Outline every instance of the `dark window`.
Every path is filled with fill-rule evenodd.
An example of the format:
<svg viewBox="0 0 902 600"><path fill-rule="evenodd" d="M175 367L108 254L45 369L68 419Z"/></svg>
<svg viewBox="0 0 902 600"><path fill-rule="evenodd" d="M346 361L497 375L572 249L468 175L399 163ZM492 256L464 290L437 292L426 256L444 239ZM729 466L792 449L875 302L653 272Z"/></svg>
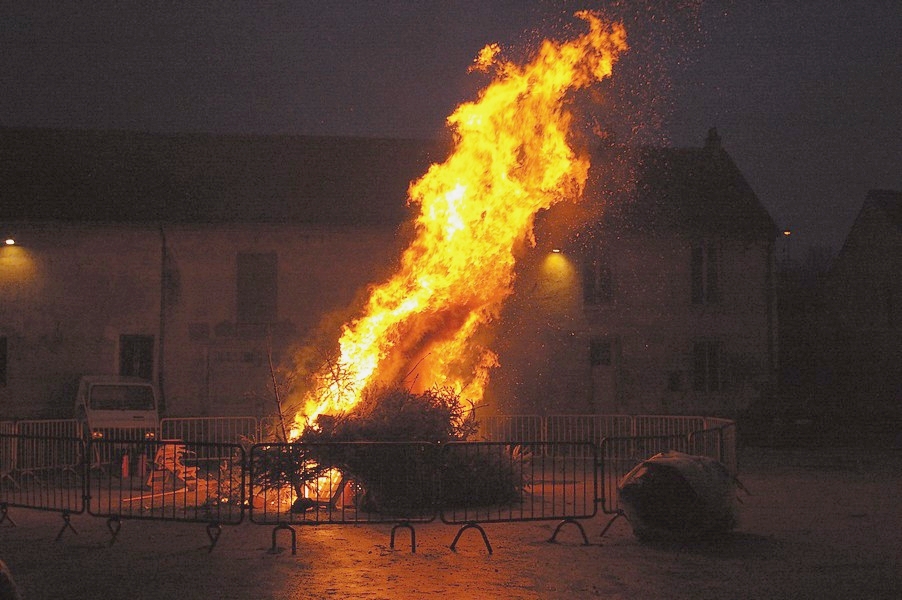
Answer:
<svg viewBox="0 0 902 600"><path fill-rule="evenodd" d="M611 269L607 263L601 258L595 258L584 261L582 271L584 304L589 305L596 305L611 302L613 295L613 286Z"/></svg>
<svg viewBox="0 0 902 600"><path fill-rule="evenodd" d="M5 387L7 384L7 338L4 336L0 336L0 386Z"/></svg>
<svg viewBox="0 0 902 600"><path fill-rule="evenodd" d="M153 336L139 335L121 335L119 345L119 374L125 376L135 376L151 381L153 374L154 356L153 358L154 340Z"/></svg>
<svg viewBox="0 0 902 600"><path fill-rule="evenodd" d="M691 255L691 285L692 303L703 304L713 303L719 301L718 276L718 256L717 249L709 242L693 245Z"/></svg>
<svg viewBox="0 0 902 600"><path fill-rule="evenodd" d="M695 342L693 349L694 359L694 391L709 392L721 390L722 386L720 368L720 348L718 342L707 341Z"/></svg>
<svg viewBox="0 0 902 600"><path fill-rule="evenodd" d="M604 339L592 339L590 342L590 365L594 367L597 366L610 366L612 363L612 344L610 340Z"/></svg>
<svg viewBox="0 0 902 600"><path fill-rule="evenodd" d="M239 323L274 323L277 319L277 258L276 253L239 253L237 259L237 319Z"/></svg>

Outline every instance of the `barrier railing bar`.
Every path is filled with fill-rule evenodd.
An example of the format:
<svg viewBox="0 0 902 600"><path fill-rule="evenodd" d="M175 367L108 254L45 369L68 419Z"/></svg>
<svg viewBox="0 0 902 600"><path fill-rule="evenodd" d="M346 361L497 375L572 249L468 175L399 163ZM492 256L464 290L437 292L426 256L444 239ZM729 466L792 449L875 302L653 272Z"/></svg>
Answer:
<svg viewBox="0 0 902 600"><path fill-rule="evenodd" d="M81 440L75 420L0 422L0 522L9 521L10 506L60 512L65 523L60 535L71 527L68 516L86 511L93 516L106 517L114 540L122 519L205 522L213 550L222 524L238 524L248 515L251 522L276 526L375 523L393 524L392 537L398 528L410 529L412 553L416 546L413 524L439 520L447 524L461 525L461 532L484 523L536 520L561 520L551 540L563 526L601 513L618 515L617 485L619 478L640 461L665 448L700 454L719 460L736 474L736 425L728 419L650 415L529 415L510 417L492 417L483 422L482 437L510 436L507 440L434 444L364 442L324 444L325 450L359 460L367 453L382 452L400 465L378 487L400 487L421 505L415 514L404 510L379 513L363 510L365 487L351 477L330 478L322 483L326 499L295 513L277 504L286 489L253 490L255 459L263 452L295 447L299 444L258 443L245 450L240 444L199 441L184 438L227 439L261 432L262 421L251 418L183 418L164 421L161 431L181 437L174 439L140 440L117 439ZM486 502L481 507L464 501L455 506L439 504L441 487L458 483L459 474L428 466L436 455L442 465L487 461L515 480L529 482L519 501ZM155 469L156 450L177 443L183 446L205 489L160 485L148 491L146 478ZM660 435L621 435L626 431L663 431ZM73 438L21 433L74 433ZM219 499L211 499L214 488Z"/></svg>

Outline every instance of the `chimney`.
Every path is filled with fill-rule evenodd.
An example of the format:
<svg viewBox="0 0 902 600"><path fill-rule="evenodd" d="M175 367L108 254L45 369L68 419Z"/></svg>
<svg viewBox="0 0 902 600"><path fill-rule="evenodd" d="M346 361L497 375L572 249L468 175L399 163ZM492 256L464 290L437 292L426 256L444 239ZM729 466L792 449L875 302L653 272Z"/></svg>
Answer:
<svg viewBox="0 0 902 600"><path fill-rule="evenodd" d="M716 127L711 127L708 131L707 137L705 143L705 148L711 151L720 150L722 146L721 145L721 139L717 131Z"/></svg>

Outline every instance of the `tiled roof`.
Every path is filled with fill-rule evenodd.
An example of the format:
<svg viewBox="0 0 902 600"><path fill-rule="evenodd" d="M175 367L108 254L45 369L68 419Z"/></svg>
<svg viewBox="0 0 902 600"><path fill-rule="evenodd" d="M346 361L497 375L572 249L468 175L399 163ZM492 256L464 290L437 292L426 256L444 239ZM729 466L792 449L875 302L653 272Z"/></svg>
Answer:
<svg viewBox="0 0 902 600"><path fill-rule="evenodd" d="M332 137L138 133L132 132L0 128L0 220L46 220L134 222L272 222L349 224L398 224L409 216L406 203L408 184L423 174L431 163L443 161L448 148L435 141ZM603 210L605 224L647 231L673 227L689 233L710 234L712 229L733 236L773 236L774 223L728 154L714 141L701 148L653 148L605 150L594 157L593 180L586 193L608 200ZM620 175L608 177L613 168Z"/></svg>
<svg viewBox="0 0 902 600"><path fill-rule="evenodd" d="M645 231L676 230L691 235L707 236L715 233L733 237L761 239L773 239L776 233L775 224L732 159L716 140L712 139L702 148L672 148L646 147L636 150L618 151L615 160L629 166L620 170L627 172L615 184L618 189L608 189L610 201L603 212L605 225L620 228Z"/></svg>
<svg viewBox="0 0 902 600"><path fill-rule="evenodd" d="M398 223L406 219L407 186L433 163L444 159L438 144L424 141L358 138L187 134L169 135L114 131L0 129L0 219L17 220L215 222L297 222L354 224Z"/></svg>

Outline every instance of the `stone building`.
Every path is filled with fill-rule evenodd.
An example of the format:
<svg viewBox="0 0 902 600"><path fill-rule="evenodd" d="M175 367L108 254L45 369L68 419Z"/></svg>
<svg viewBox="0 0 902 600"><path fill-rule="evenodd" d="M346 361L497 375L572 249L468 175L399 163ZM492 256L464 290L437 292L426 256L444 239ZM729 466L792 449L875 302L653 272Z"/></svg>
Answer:
<svg viewBox="0 0 902 600"><path fill-rule="evenodd" d="M777 358L774 271L775 225L722 145L714 129L702 148L609 149L596 153L592 186L586 194L580 228L555 228L550 214L529 274L521 278L512 306L521 335L511 335L512 345L501 352L516 364L516 380L505 383L529 412L578 412L614 414L703 414L733 416L772 395ZM522 343L526 322L534 338L532 344Z"/></svg>
<svg viewBox="0 0 902 600"><path fill-rule="evenodd" d="M868 193L844 243L826 275L822 288L818 346L819 394L823 409L836 415L839 419L864 418L877 422L882 419L902 417L902 192L889 190L873 190Z"/></svg>
<svg viewBox="0 0 902 600"><path fill-rule="evenodd" d="M136 374L160 383L168 416L261 415L273 413L270 363L278 365L294 345L313 335L324 322L339 326L366 286L389 275L407 238L406 186L444 155L439 144L406 140L251 136L163 135L111 132L0 129L0 234L17 242L0 250L0 408L5 418L70 417L74 382L85 373ZM489 413L698 413L732 415L770 393L776 361L773 260L774 225L712 130L703 148L599 149L584 201L579 206L559 205L539 218L537 244L522 256L513 300L507 306L494 343L501 359L484 402Z"/></svg>

